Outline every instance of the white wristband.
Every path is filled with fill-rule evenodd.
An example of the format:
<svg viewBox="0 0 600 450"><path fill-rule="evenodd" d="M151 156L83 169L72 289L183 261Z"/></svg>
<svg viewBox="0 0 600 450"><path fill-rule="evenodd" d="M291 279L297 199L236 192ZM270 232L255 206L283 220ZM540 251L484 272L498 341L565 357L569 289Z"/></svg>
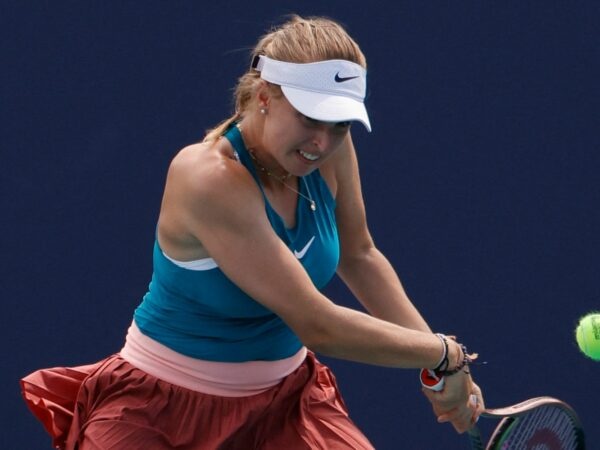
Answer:
<svg viewBox="0 0 600 450"><path fill-rule="evenodd" d="M445 384L443 376L438 376L433 370L429 369L421 369L420 374L420 378L421 384L424 388L438 392L443 389Z"/></svg>

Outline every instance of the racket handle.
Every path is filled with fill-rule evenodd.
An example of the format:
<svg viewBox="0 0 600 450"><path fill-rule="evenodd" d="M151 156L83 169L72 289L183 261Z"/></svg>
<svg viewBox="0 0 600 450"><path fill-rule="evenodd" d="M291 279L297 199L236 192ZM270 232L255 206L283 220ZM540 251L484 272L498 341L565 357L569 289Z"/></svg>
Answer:
<svg viewBox="0 0 600 450"><path fill-rule="evenodd" d="M468 433L471 445L471 449L474 450L485 450L485 449L480 431L475 425L474 427L469 430L468 429Z"/></svg>

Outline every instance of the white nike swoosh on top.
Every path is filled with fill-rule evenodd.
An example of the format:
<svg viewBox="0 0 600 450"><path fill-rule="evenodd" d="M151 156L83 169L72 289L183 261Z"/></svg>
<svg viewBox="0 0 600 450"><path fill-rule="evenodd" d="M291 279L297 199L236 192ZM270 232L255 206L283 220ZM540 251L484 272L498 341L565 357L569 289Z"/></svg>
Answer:
<svg viewBox="0 0 600 450"><path fill-rule="evenodd" d="M298 251L294 250L294 255L295 255L297 259L302 259L305 255L312 244L315 238L315 236L313 236L302 249L303 250Z"/></svg>

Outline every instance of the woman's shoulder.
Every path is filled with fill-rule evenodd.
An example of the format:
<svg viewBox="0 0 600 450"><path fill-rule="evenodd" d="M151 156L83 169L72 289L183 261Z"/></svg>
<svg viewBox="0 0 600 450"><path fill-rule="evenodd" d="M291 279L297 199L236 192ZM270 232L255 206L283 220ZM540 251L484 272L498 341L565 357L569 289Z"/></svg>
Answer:
<svg viewBox="0 0 600 450"><path fill-rule="evenodd" d="M256 187L247 169L238 160L232 147L226 139L219 139L215 141L197 143L185 147L178 152L171 162L168 172L166 189L193 199L204 198L218 201L230 194L248 191L248 187Z"/></svg>
<svg viewBox="0 0 600 450"><path fill-rule="evenodd" d="M183 181L187 180L196 182L206 180L213 182L217 180L227 181L229 177L239 171L240 165L236 158L232 148L225 139L220 139L216 141L196 143L182 148L174 157L169 167L169 177L175 177Z"/></svg>
<svg viewBox="0 0 600 450"><path fill-rule="evenodd" d="M216 141L195 143L187 146L178 151L170 163L169 172L173 171L185 173L200 171L208 169L212 170L216 167L226 165L228 161L235 160L235 156L222 139Z"/></svg>

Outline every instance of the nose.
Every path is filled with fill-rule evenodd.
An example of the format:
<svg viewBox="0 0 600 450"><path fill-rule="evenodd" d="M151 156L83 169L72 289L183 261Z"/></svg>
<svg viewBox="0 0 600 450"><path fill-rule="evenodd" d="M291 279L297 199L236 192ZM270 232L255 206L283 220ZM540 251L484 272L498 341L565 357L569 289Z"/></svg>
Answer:
<svg viewBox="0 0 600 450"><path fill-rule="evenodd" d="M324 152L329 149L332 143L333 137L333 131L331 127L326 124L321 124L315 132L313 139L313 144L320 152Z"/></svg>

